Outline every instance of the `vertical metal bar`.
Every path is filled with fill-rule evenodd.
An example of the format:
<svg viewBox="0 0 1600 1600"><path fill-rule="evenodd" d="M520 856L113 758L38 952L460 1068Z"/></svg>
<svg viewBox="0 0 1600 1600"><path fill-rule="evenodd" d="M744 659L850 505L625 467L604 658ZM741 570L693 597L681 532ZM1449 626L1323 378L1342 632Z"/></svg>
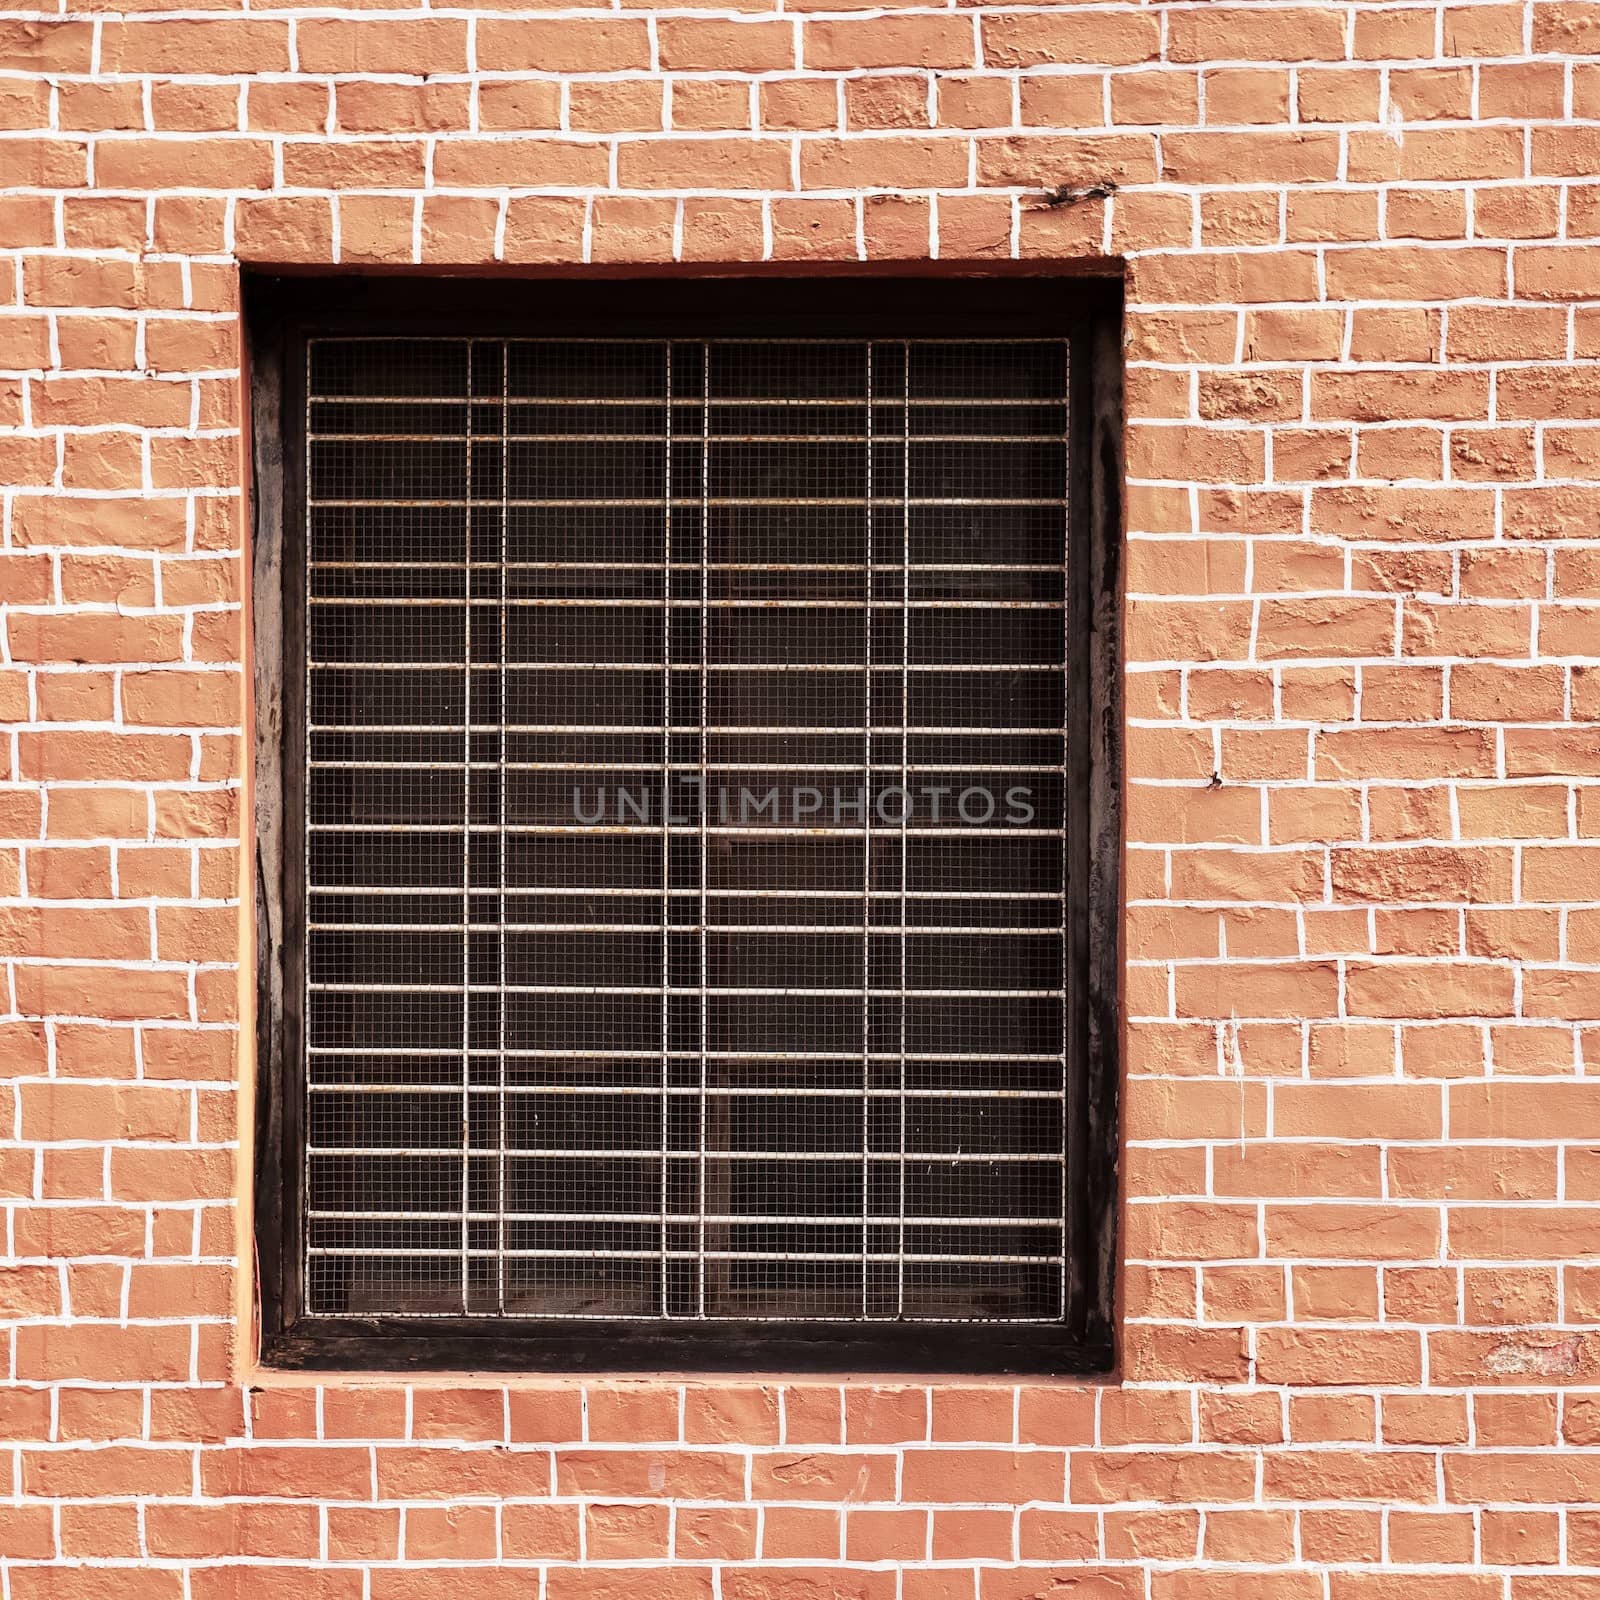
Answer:
<svg viewBox="0 0 1600 1600"><path fill-rule="evenodd" d="M863 658L865 699L863 710L864 743L863 752L864 777L862 916L862 1020L861 1147L862 1158L861 1229L861 1309L863 1318L870 1316L870 1269L869 1264L871 1189L870 1134L872 1042L872 894L873 657L874 577L873 345L870 340L865 344L866 450L864 583L865 589Z"/></svg>
<svg viewBox="0 0 1600 1600"><path fill-rule="evenodd" d="M896 1315L903 1318L905 1305L907 1142L907 1075L906 1058L908 861L908 751L910 718L909 699L909 658L911 651L910 568L911 525L910 512L910 344L902 343L902 462L901 535L902 546L900 612L901 658L900 707L899 719L901 811L900 815L898 932L899 943L897 1017L898 1154L896 1276Z"/></svg>
<svg viewBox="0 0 1600 1600"><path fill-rule="evenodd" d="M708 736L709 622L709 434L710 412L709 379L709 342L702 342L701 445L701 496L699 550L699 759L698 898L699 1133L697 1305L700 1318L706 1315L707 1218L708 1058L708 816L709 794L707 752Z"/></svg>
<svg viewBox="0 0 1600 1600"><path fill-rule="evenodd" d="M1060 753L1063 788L1061 823L1062 895L1060 915L1062 961L1061 992L1063 1006L1060 1107L1061 1188L1060 1205L1060 1316L1068 1316L1073 1201L1069 1159L1073 990L1072 934L1069 912L1073 860L1070 824L1072 809L1067 797L1074 765L1071 745L1073 686L1069 683L1063 696L1063 721ZM1063 606L1062 675L1072 671L1074 626L1088 628L1089 618L1075 616L1077 601L1073 584L1071 538L1072 504L1071 450L1073 389L1072 378L1072 349L1070 340L1064 343L1066 411L1062 439L1068 458L1062 525Z"/></svg>
<svg viewBox="0 0 1600 1600"><path fill-rule="evenodd" d="M506 968L507 818L508 626L509 458L509 339L500 341L501 413L500 417L501 491L498 628L499 633L498 738L499 757L497 778L499 831L497 857L496 905L498 914L497 947L497 1100L497 1165L496 1240L497 1309L503 1315L506 1308L506 1197L507 1129L506 1040L507 972Z"/></svg>
<svg viewBox="0 0 1600 1600"><path fill-rule="evenodd" d="M311 883L311 769L313 701L312 697L310 607L306 602L302 608L302 667L301 704L304 709L301 790L301 885L308 890ZM300 936L302 948L299 1003L303 1022L301 1032L301 1125L306 1133L299 1152L301 1212L302 1220L311 1208L311 1138L307 1087L310 1078L308 1046L314 1037L309 942L302 927ZM312 503L312 361L314 340L305 340L303 441L303 553L305 601L309 603L312 581L313 528ZM311 1226L303 1220L297 1250L305 1302L310 1306L314 1285L310 1269ZM302 896L302 906L309 907L309 893Z"/></svg>
<svg viewBox="0 0 1600 1600"><path fill-rule="evenodd" d="M466 341L466 441L463 574L464 618L463 752L462 929L462 1156L460 1250L462 1312L469 1312L471 1100L471 892L473 683L472 526L473 472L473 341Z"/></svg>
<svg viewBox="0 0 1600 1600"><path fill-rule="evenodd" d="M672 756L673 562L672 528L673 412L672 343L665 343L665 382L666 410L664 438L662 601L661 618L662 636L661 857L661 944L660 1051L659 1296L662 1317L671 1316L669 1281L669 1118L671 1105L670 994L671 972L671 857L672 835L667 820L672 808Z"/></svg>

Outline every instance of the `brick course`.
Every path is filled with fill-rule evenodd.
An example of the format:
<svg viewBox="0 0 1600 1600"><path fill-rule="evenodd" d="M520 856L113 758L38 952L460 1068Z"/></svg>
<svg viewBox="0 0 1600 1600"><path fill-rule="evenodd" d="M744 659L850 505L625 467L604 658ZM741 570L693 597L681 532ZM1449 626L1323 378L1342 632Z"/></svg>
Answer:
<svg viewBox="0 0 1600 1600"><path fill-rule="evenodd" d="M906 6L775 0L592 9L481 4L115 10L84 4L0 15L0 1055L8 1140L0 1149L0 1581L9 1600L382 1600L428 1596L762 1600L1583 1600L1600 1594L1600 951L1600 6L1590 0ZM515 268L1124 266L1128 301L1126 1062L1121 1374L1112 1382L282 1380L253 1373L240 1196L248 1163L240 882L248 882L239 265Z"/></svg>

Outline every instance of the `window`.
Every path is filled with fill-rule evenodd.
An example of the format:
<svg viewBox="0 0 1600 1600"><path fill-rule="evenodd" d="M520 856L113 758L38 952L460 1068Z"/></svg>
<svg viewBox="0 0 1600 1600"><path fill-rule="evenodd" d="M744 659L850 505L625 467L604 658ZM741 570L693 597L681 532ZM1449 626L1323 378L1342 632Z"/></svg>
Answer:
<svg viewBox="0 0 1600 1600"><path fill-rule="evenodd" d="M1063 281L607 284L254 286L264 1059L258 1216L266 1355L287 1364L1094 1370L1109 1363L1118 843L1115 803L1116 340L1108 297Z"/></svg>

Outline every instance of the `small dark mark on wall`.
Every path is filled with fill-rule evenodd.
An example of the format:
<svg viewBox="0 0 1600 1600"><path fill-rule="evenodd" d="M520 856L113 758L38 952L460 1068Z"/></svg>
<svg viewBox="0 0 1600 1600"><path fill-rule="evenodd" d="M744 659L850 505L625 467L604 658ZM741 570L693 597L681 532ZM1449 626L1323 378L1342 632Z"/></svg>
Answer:
<svg viewBox="0 0 1600 1600"><path fill-rule="evenodd" d="M1116 191L1117 185L1113 180L1104 180L1082 185L1062 184L1043 192L1039 199L1040 206L1051 209L1075 206L1083 202L1108 198Z"/></svg>

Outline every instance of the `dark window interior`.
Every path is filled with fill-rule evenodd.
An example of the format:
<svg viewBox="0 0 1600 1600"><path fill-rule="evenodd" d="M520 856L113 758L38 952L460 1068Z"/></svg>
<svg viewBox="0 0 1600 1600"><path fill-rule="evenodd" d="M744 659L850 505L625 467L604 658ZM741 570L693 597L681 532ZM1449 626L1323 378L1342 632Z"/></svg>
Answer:
<svg viewBox="0 0 1600 1600"><path fill-rule="evenodd" d="M1059 283L1054 319L874 318L785 315L781 284L728 318L713 285L681 286L656 321L512 316L430 327L357 296L351 313L276 324L258 382L281 455L278 643L283 716L275 1098L264 1141L276 1155L279 1292L265 1318L270 1350L308 1365L372 1359L372 1340L435 1363L476 1355L498 1365L762 1363L1096 1367L1109 1357L1110 995L1093 981L1114 941L1115 832L1091 712L1112 665L1107 543L1092 511L1113 492L1087 455L1109 428L1104 327Z"/></svg>

